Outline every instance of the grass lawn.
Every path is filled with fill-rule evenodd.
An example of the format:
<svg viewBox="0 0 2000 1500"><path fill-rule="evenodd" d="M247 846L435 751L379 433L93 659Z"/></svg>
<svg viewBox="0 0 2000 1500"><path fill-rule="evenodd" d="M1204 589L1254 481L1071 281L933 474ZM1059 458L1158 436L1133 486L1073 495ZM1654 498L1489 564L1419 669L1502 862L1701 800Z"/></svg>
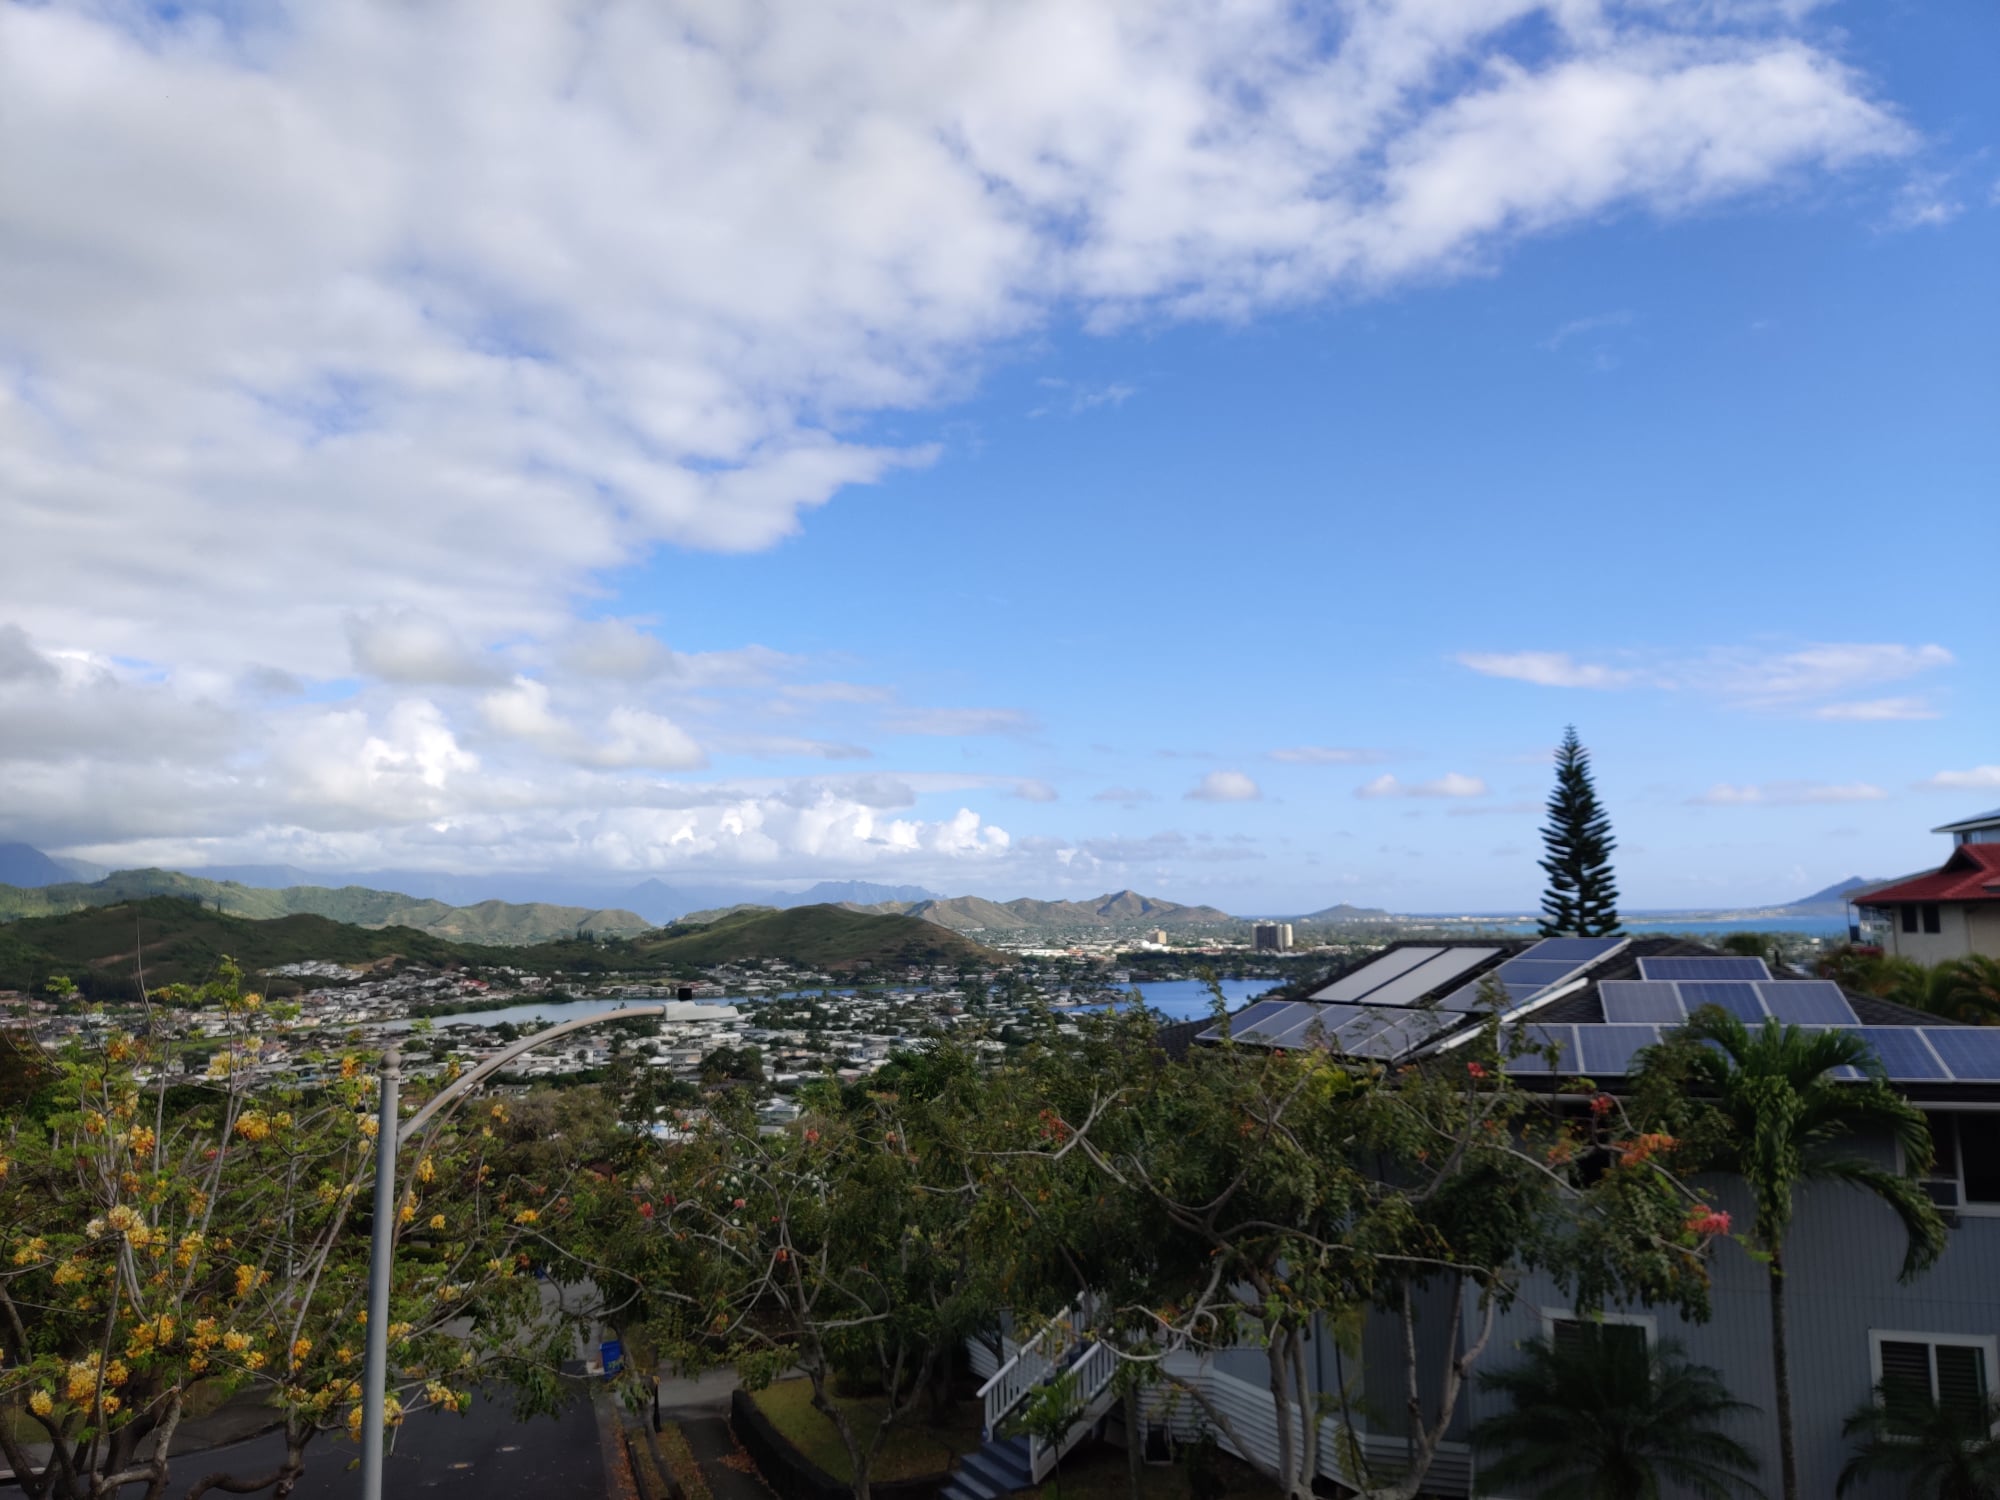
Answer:
<svg viewBox="0 0 2000 1500"><path fill-rule="evenodd" d="M945 1427L932 1428L917 1414L887 1434L871 1468L871 1481L888 1481L923 1477L944 1472L955 1457L980 1447L980 1409L972 1402L960 1402ZM803 1378L780 1381L752 1394L752 1398L785 1438L836 1481L852 1482L852 1465L834 1422L811 1406L811 1382ZM886 1405L883 1397L838 1397L834 1397L865 1444Z"/></svg>
<svg viewBox="0 0 2000 1500"><path fill-rule="evenodd" d="M1059 1486L1060 1500L1129 1500L1130 1484L1125 1450L1104 1444L1084 1445L1065 1457L1059 1474L1038 1488L1022 1491L1014 1500L1057 1500ZM1224 1500L1280 1500L1277 1488L1245 1464L1225 1454L1215 1456L1216 1473L1222 1482ZM1190 1472L1184 1456L1169 1466L1143 1466L1140 1491L1146 1500L1191 1500Z"/></svg>

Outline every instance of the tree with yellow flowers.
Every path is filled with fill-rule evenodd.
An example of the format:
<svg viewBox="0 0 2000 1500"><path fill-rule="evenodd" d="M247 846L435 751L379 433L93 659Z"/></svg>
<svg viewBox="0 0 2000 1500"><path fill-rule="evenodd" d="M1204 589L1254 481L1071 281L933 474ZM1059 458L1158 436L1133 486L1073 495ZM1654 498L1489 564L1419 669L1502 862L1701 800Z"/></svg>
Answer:
<svg viewBox="0 0 2000 1500"><path fill-rule="evenodd" d="M167 1486L170 1446L197 1387L268 1402L283 1426L285 1458L266 1474L208 1473L190 1489L290 1494L318 1435L358 1428L376 1120L373 1071L359 1054L320 1060L324 1075L307 1085L259 1067L263 1045L297 1018L242 991L238 970L227 964L215 983L167 998L210 1014L222 1028L205 1074L191 1087L172 1071L179 1043L159 1007L144 1035L112 1032L94 1049L73 1048L57 1065L53 1108L0 1125L0 1332L9 1356L0 1372L0 1448L28 1500L101 1500L139 1482L156 1498ZM545 1314L529 1269L568 1208L563 1183L529 1182L507 1171L489 1105L434 1128L404 1148L392 1300L390 1422L425 1406L462 1410L474 1383L518 1375L561 1357L568 1340Z"/></svg>

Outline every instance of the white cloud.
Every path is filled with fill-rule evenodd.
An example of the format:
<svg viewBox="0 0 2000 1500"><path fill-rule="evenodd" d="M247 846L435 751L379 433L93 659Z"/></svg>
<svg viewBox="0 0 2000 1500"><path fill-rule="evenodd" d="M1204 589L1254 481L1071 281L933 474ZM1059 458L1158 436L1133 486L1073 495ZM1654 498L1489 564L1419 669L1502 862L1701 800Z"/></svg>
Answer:
<svg viewBox="0 0 2000 1500"><path fill-rule="evenodd" d="M1960 771L1941 771L1919 784L1919 789L1932 790L1975 790L2000 789L2000 765L1983 765Z"/></svg>
<svg viewBox="0 0 2000 1500"><path fill-rule="evenodd" d="M1449 773L1433 780L1417 783L1402 783L1393 775L1385 773L1357 788L1355 795L1366 800L1393 797L1459 799L1488 795L1488 786L1482 779L1459 773Z"/></svg>
<svg viewBox="0 0 2000 1500"><path fill-rule="evenodd" d="M1813 717L1826 720L1864 722L1928 720L1940 717L1939 712L1921 697L1895 697L1880 699L1837 702L1823 705L1813 710Z"/></svg>
<svg viewBox="0 0 2000 1500"><path fill-rule="evenodd" d="M1951 665L1956 658L1939 644L1867 643L1819 643L1791 649L1716 648L1700 653L1629 652L1611 661L1585 661L1565 652L1460 653L1455 660L1477 673L1552 687L1598 689L1645 687L1661 690L1702 692L1741 708L1795 712L1824 699L1883 683L1900 681ZM1923 717L1920 700L1900 697L1857 704L1828 703L1809 708L1814 717L1830 718Z"/></svg>
<svg viewBox="0 0 2000 1500"><path fill-rule="evenodd" d="M838 491L938 457L923 440L866 441L871 419L960 397L993 351L1052 323L1232 317L1488 267L1512 241L1633 208L1670 214L1910 147L1911 132L1784 14L1720 20L1575 0L1439 9L1410 0L1356 8L1338 28L1282 0L1022 0L1010 5L778 2L769 9L619 0L582 8L472 4L141 8L58 2L0 7L0 514L0 595L23 634L0 637L0 681L49 708L38 746L2 764L9 801L46 829L191 840L262 829L260 848L442 862L452 847L489 862L501 834L645 864L653 782L611 774L692 764L699 745L753 734L690 696L782 684L801 664L762 647L677 655L642 621L594 620L606 579L664 545L735 551L771 546ZM672 826L708 859L792 857L817 825L755 799ZM835 797L821 816L831 848L961 848L929 825L861 826ZM889 722L901 734L995 734L1032 728L1020 710L909 710ZM355 701L272 709L271 697L315 697L359 671ZM793 703L887 702L878 689L852 698L797 682ZM1131 392L1115 381L1072 398L1109 406Z"/></svg>
<svg viewBox="0 0 2000 1500"><path fill-rule="evenodd" d="M1482 675L1518 680L1549 687L1603 689L1625 687L1639 679L1634 671L1578 661L1567 653L1556 652L1525 651L1510 653L1462 653L1456 658L1460 664Z"/></svg>
<svg viewBox="0 0 2000 1500"><path fill-rule="evenodd" d="M1041 803L1050 803L1059 800L1059 793L1056 788L1046 781L1035 779L1025 779L1015 784L1014 795L1023 800Z"/></svg>
<svg viewBox="0 0 2000 1500"><path fill-rule="evenodd" d="M1550 352L1557 352L1567 341L1582 335L1629 326L1633 320L1633 315L1628 309L1574 319L1561 325L1549 337L1542 341L1540 347Z"/></svg>
<svg viewBox="0 0 2000 1500"><path fill-rule="evenodd" d="M498 666L467 645L449 622L427 611L397 608L350 619L346 627L354 666L359 671L388 682L415 685L473 685L490 682L503 675Z"/></svg>
<svg viewBox="0 0 2000 1500"><path fill-rule="evenodd" d="M884 718L883 727L894 733L948 737L984 736L1023 733L1035 728L1033 717L1019 710L1000 708L914 708L897 711Z"/></svg>
<svg viewBox="0 0 2000 1500"><path fill-rule="evenodd" d="M1718 783L1702 794L1690 800L1693 805L1718 806L1841 804L1882 800L1888 795L1883 789L1866 783L1830 784L1784 781L1758 785Z"/></svg>
<svg viewBox="0 0 2000 1500"><path fill-rule="evenodd" d="M825 704L869 704L889 701L894 696L890 690L879 685L834 681L788 684L780 690L787 697L804 703Z"/></svg>
<svg viewBox="0 0 2000 1500"><path fill-rule="evenodd" d="M1208 773L1185 795L1187 799L1217 802L1236 802L1258 800L1261 796L1260 788L1251 777L1237 770L1216 770Z"/></svg>
<svg viewBox="0 0 2000 1500"><path fill-rule="evenodd" d="M1128 808L1157 800L1150 790L1113 785L1092 795L1091 801L1119 804Z"/></svg>
<svg viewBox="0 0 2000 1500"><path fill-rule="evenodd" d="M1295 746L1270 751L1270 759L1284 763L1308 765L1358 765L1378 763L1388 758L1387 752L1375 749L1321 746Z"/></svg>

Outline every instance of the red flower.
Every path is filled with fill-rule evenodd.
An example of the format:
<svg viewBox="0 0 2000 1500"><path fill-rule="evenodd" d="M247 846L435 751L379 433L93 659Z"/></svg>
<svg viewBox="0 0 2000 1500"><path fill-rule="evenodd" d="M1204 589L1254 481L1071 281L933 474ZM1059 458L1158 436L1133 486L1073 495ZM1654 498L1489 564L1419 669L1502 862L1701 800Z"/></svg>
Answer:
<svg viewBox="0 0 2000 1500"><path fill-rule="evenodd" d="M733 1206L737 1209L742 1209L746 1207L747 1201L746 1199L739 1197L733 1200Z"/></svg>
<svg viewBox="0 0 2000 1500"><path fill-rule="evenodd" d="M1615 1108L1615 1100L1607 1094L1599 1093L1590 1102L1590 1107L1592 1114L1601 1118L1609 1114Z"/></svg>
<svg viewBox="0 0 2000 1500"><path fill-rule="evenodd" d="M1732 1217L1726 1212L1700 1206L1691 1212L1686 1223L1686 1228L1696 1234L1710 1237L1729 1234Z"/></svg>
<svg viewBox="0 0 2000 1500"><path fill-rule="evenodd" d="M1474 1079L1485 1079L1488 1075L1488 1071L1483 1064L1475 1061L1466 1065L1469 1076Z"/></svg>
<svg viewBox="0 0 2000 1500"><path fill-rule="evenodd" d="M643 1202L638 1205L638 1214L645 1219L650 1220L654 1217L655 1211L654 1205L649 1202Z"/></svg>

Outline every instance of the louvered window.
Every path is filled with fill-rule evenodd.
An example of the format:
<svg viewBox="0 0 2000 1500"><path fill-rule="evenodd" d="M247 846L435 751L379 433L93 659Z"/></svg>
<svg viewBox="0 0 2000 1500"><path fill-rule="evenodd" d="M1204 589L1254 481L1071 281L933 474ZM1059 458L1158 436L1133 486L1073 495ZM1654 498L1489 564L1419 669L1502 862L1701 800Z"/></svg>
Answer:
<svg viewBox="0 0 2000 1500"><path fill-rule="evenodd" d="M1993 1340L1917 1335L1877 1335L1875 1343L1877 1380L1886 1392L1901 1390L1935 1401L1952 1412L1975 1417L1987 1411Z"/></svg>

